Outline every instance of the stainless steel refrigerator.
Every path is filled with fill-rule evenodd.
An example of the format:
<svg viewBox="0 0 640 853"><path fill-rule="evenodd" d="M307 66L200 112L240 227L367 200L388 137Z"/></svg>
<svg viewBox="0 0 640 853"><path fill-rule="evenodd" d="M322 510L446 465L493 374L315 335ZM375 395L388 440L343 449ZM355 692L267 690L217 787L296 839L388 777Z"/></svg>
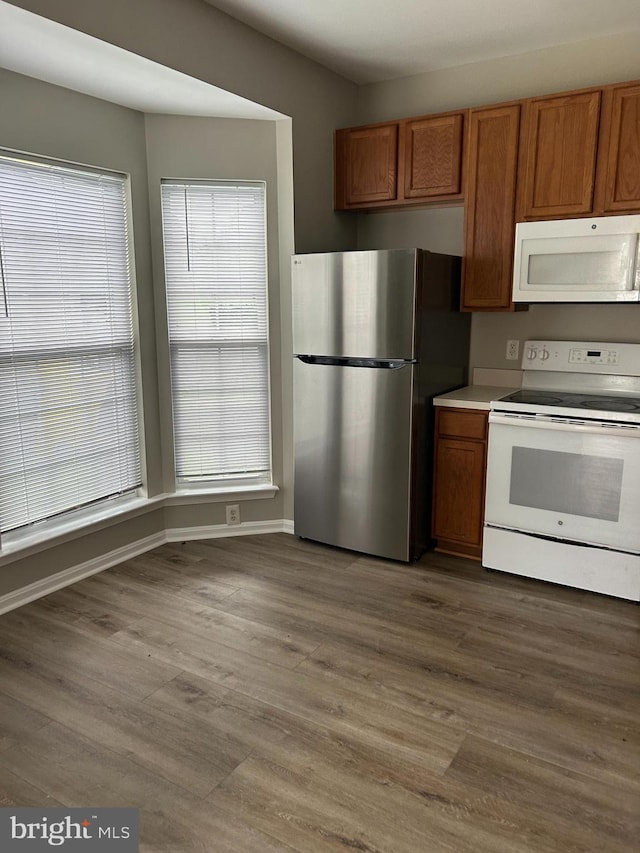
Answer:
<svg viewBox="0 0 640 853"><path fill-rule="evenodd" d="M429 543L433 444L433 396L466 384L469 342L470 315L459 313L460 258L415 249L295 255L292 260L293 314L295 478L294 517L295 535L357 551L406 562L418 557Z"/></svg>

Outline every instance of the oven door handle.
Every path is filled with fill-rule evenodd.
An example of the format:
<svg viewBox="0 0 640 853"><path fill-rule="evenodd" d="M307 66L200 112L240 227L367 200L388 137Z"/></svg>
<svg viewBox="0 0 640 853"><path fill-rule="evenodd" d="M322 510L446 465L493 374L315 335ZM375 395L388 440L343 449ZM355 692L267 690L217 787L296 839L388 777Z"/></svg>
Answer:
<svg viewBox="0 0 640 853"><path fill-rule="evenodd" d="M640 438L640 425L615 423L607 424L600 422L583 422L553 417L539 416L534 418L518 415L512 415L495 412L490 412L489 423L537 429L564 431L602 435L610 435L614 434L618 437Z"/></svg>

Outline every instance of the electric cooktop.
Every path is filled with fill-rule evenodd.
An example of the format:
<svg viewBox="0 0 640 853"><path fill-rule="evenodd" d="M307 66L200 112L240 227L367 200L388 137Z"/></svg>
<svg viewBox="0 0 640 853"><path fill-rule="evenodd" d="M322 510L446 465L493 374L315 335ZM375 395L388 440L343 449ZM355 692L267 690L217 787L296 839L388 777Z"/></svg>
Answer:
<svg viewBox="0 0 640 853"><path fill-rule="evenodd" d="M581 409L603 411L615 413L636 413L640 417L640 397L603 395L591 392L584 393L527 389L523 389L499 399L501 403L514 403L522 405L555 407L567 409Z"/></svg>

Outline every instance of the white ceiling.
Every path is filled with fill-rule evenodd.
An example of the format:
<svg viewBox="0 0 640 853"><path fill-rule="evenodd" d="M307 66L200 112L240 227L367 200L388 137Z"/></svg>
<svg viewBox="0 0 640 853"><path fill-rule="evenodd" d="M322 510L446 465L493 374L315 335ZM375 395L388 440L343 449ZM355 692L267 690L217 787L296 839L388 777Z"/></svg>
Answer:
<svg viewBox="0 0 640 853"><path fill-rule="evenodd" d="M357 83L376 82L415 74L629 31L640 31L640 0L267 0L207 0L210 4Z"/></svg>
<svg viewBox="0 0 640 853"><path fill-rule="evenodd" d="M273 120L282 117L280 113L80 32L31 13L0 0L0 67L65 87L147 113L155 113Z"/></svg>

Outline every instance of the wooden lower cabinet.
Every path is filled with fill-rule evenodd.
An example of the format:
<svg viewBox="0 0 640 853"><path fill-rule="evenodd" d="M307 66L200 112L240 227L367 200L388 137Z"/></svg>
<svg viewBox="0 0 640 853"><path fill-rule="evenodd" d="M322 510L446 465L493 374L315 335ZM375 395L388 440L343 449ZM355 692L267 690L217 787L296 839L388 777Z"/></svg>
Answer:
<svg viewBox="0 0 640 853"><path fill-rule="evenodd" d="M488 413L484 411L456 408L436 407L436 424L433 497L432 535L437 541L436 550L476 558L481 558L484 508Z"/></svg>

